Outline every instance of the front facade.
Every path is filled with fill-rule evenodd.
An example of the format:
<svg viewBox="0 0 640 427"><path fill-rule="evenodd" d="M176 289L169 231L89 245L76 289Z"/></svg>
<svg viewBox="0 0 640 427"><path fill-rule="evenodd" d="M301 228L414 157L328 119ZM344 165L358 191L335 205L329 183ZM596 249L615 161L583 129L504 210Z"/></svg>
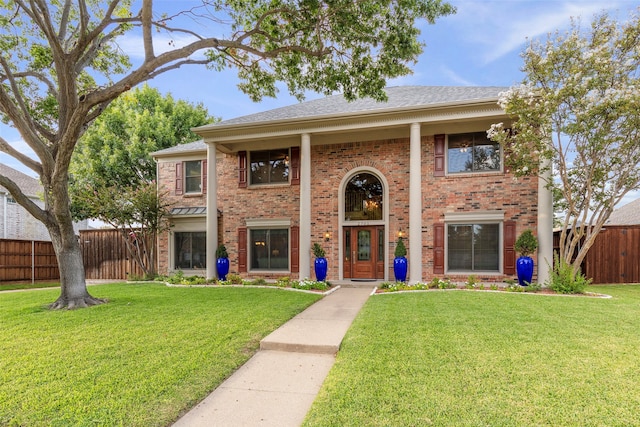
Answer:
<svg viewBox="0 0 640 427"><path fill-rule="evenodd" d="M409 281L413 283L443 276L462 281L472 274L484 281L501 281L515 274L514 242L518 234L529 227L539 234L541 259L551 259L551 199L536 177L515 179L504 167L504 154L499 145L487 140L486 131L492 123L508 121L496 102L501 88L447 87L398 87L387 89L388 103L360 100L348 103L339 95L222 122L196 129L204 140L154 153L158 166L158 183L174 202L172 231L160 239L160 271L215 275L215 248L223 242L229 251L231 271L245 277L313 277L311 246L318 242L325 250L329 266L327 280L393 280L394 249L400 236L408 249ZM547 273L543 262L538 279L543 279Z"/></svg>

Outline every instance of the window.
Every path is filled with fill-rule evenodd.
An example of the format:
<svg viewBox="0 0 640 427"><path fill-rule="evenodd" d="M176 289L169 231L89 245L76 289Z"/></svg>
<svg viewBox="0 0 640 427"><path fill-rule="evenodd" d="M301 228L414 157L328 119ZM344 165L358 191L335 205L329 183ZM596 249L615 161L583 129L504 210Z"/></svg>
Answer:
<svg viewBox="0 0 640 427"><path fill-rule="evenodd" d="M206 269L206 232L174 232L174 250L175 256L174 269Z"/></svg>
<svg viewBox="0 0 640 427"><path fill-rule="evenodd" d="M250 153L250 185L278 184L289 183L289 148L264 151L254 151Z"/></svg>
<svg viewBox="0 0 640 427"><path fill-rule="evenodd" d="M383 186L380 180L374 175L370 173L358 173L352 177L345 187L344 198L344 216L346 221L383 220Z"/></svg>
<svg viewBox="0 0 640 427"><path fill-rule="evenodd" d="M472 133L449 135L448 140L448 151L447 156L449 173L465 173L474 172L497 171L501 170L501 154L500 145L489 140L484 132Z"/></svg>
<svg viewBox="0 0 640 427"><path fill-rule="evenodd" d="M185 161L184 164L185 186L185 193L202 193L202 161Z"/></svg>
<svg viewBox="0 0 640 427"><path fill-rule="evenodd" d="M448 271L476 271L495 272L499 271L499 267L500 229L499 224L492 223L490 224L448 224L447 229L448 267Z"/></svg>
<svg viewBox="0 0 640 427"><path fill-rule="evenodd" d="M289 268L289 233L288 229L251 229L249 242L251 251L250 260L251 269L262 270L280 270L287 271Z"/></svg>

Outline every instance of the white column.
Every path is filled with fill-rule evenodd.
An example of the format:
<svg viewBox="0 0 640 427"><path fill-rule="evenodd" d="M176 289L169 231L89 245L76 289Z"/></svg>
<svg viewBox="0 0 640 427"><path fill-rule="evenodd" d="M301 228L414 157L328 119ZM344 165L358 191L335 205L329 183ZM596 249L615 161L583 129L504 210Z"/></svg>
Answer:
<svg viewBox="0 0 640 427"><path fill-rule="evenodd" d="M311 152L310 145L310 134L301 134L300 165L300 219L299 230L300 234L299 255L299 279L310 278L311 255L311 161L310 156Z"/></svg>
<svg viewBox="0 0 640 427"><path fill-rule="evenodd" d="M553 198L552 191L546 187L548 182L553 179L550 162L547 160L543 162L542 168L548 166L548 170L544 172L538 179L538 214L537 218L538 224L538 263L537 272L538 270L537 280L539 284L544 284L549 278L553 263Z"/></svg>
<svg viewBox="0 0 640 427"><path fill-rule="evenodd" d="M217 201L217 181L216 158L216 145L213 143L208 143L207 158L207 182L206 205L206 272L207 278L217 278L216 259L215 255L218 245L218 220L217 216L218 212Z"/></svg>
<svg viewBox="0 0 640 427"><path fill-rule="evenodd" d="M421 179L421 132L419 123L412 123L410 130L410 169L409 192L409 275L410 283L416 283L422 280L422 202Z"/></svg>

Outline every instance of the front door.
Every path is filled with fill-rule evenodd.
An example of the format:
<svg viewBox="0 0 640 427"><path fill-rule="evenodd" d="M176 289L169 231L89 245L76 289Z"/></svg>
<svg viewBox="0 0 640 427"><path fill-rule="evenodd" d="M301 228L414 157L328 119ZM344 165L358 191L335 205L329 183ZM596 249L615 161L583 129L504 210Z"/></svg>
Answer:
<svg viewBox="0 0 640 427"><path fill-rule="evenodd" d="M344 246L343 273L344 279L367 279L371 280L384 279L384 227L380 226L371 226L367 227L344 227Z"/></svg>

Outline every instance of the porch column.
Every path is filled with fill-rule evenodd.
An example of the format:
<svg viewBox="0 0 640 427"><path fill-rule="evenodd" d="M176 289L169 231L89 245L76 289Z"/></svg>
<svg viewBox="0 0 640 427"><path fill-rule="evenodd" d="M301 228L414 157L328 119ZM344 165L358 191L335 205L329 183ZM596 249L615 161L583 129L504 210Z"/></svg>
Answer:
<svg viewBox="0 0 640 427"><path fill-rule="evenodd" d="M422 213L421 170L421 132L419 123L412 123L410 130L410 168L409 191L409 277L410 283L416 283L422 280L422 223L421 219Z"/></svg>
<svg viewBox="0 0 640 427"><path fill-rule="evenodd" d="M217 181L216 158L216 147L215 143L207 143L207 182L206 205L206 275L209 279L217 277L216 260L215 254L218 246L218 221L217 214L218 210L217 203Z"/></svg>
<svg viewBox="0 0 640 427"><path fill-rule="evenodd" d="M547 188L547 183L553 179L552 174L550 160L545 160L542 167L548 166L547 170L538 179L538 212L537 216L538 228L538 271L537 280L539 284L544 284L550 277L553 264L553 198L552 191Z"/></svg>
<svg viewBox="0 0 640 427"><path fill-rule="evenodd" d="M299 236L300 240L299 245L299 277L301 280L310 277L310 268L311 264L310 260L311 248L311 175L310 144L310 134L301 134L300 165L300 199Z"/></svg>

